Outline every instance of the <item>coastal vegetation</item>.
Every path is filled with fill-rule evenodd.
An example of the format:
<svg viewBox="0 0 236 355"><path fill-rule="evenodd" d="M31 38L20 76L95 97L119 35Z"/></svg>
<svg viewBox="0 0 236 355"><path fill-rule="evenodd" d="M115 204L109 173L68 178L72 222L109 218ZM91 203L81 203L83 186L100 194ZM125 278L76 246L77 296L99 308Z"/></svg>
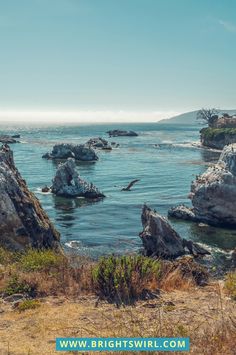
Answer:
<svg viewBox="0 0 236 355"><path fill-rule="evenodd" d="M194 261L192 257L184 257L175 261L159 260L137 255L115 256L104 257L97 261L72 255L67 257L60 256L54 251L29 249L23 253L9 252L1 247L0 286L1 297L0 302L1 322L0 335L3 340L0 346L1 353L14 355L27 354L54 354L54 336L78 336L125 337L128 333L130 337L191 336L191 354L233 354L235 326L234 322L235 302L233 297L235 290L235 273L228 274L224 283L210 279L207 270ZM205 280L205 287L198 286L200 278Z"/></svg>
<svg viewBox="0 0 236 355"><path fill-rule="evenodd" d="M220 111L214 108L210 109L205 109L203 108L197 112L196 119L207 123L208 127L206 127L200 130L200 137L202 145L208 147L218 149L223 149L225 145L229 144L236 143L236 119L235 114L231 115L227 113L222 113L220 116L219 113Z"/></svg>

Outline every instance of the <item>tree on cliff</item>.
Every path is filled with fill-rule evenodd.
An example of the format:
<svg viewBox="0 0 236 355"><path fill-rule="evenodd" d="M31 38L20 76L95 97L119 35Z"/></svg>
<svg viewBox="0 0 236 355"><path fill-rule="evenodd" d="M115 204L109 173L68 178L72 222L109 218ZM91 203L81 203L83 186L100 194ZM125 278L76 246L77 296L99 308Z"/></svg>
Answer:
<svg viewBox="0 0 236 355"><path fill-rule="evenodd" d="M207 122L209 127L214 127L214 126L217 121L219 117L218 114L219 112L220 111L214 108L209 109L203 108L197 112L197 120L201 120Z"/></svg>

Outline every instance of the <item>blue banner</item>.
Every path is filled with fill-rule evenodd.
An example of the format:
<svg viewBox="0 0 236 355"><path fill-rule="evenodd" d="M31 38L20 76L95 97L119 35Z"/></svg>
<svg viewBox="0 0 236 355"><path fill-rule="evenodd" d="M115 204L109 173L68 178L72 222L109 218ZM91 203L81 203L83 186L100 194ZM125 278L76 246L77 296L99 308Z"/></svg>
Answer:
<svg viewBox="0 0 236 355"><path fill-rule="evenodd" d="M190 351L190 342L189 338L56 338L56 350L59 351Z"/></svg>

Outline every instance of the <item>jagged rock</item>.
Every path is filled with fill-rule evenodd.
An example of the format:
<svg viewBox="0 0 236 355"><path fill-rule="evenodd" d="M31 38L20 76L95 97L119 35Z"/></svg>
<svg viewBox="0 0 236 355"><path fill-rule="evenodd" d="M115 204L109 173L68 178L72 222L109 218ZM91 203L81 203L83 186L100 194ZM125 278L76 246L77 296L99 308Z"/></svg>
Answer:
<svg viewBox="0 0 236 355"><path fill-rule="evenodd" d="M20 138L21 137L20 134L15 134L10 137L14 138Z"/></svg>
<svg viewBox="0 0 236 355"><path fill-rule="evenodd" d="M182 218L186 219L186 215L192 220L214 225L231 226L236 226L236 167L236 144L231 144L233 145L226 146L222 152L220 157L218 163L213 166L208 168L207 171L200 176L198 176L191 186L191 192L189 196L192 202L193 208L189 210L189 215L187 209L184 214L179 213L179 207L169 211L169 214L177 218Z"/></svg>
<svg viewBox="0 0 236 355"><path fill-rule="evenodd" d="M42 192L46 193L50 191L50 187L46 186L45 185L42 189Z"/></svg>
<svg viewBox="0 0 236 355"><path fill-rule="evenodd" d="M82 197L95 199L105 197L94 185L86 182L85 180L81 179L76 169L75 160L69 157L66 162L58 167L55 177L53 180L53 184L51 189L53 193L59 196L70 197Z"/></svg>
<svg viewBox="0 0 236 355"><path fill-rule="evenodd" d="M143 244L145 251L146 256L155 256L160 257L166 259L173 259L185 254L191 254L195 256L207 254L211 254L208 251L201 247L197 244L186 240L181 238L178 233L174 230L165 218L161 216L155 211L151 210L148 206L144 205L142 212L141 221L142 219L143 230L140 234Z"/></svg>
<svg viewBox="0 0 236 355"><path fill-rule="evenodd" d="M14 164L13 153L7 145L4 145L0 150L0 244L5 247L11 250L24 250L29 247L38 248L52 248L59 251L61 250L60 243L60 236L50 221L48 217L42 208L38 200L28 188Z"/></svg>
<svg viewBox="0 0 236 355"><path fill-rule="evenodd" d="M110 130L106 133L108 133L110 137L125 136L138 136L138 134L136 132L132 131L121 130L115 129L117 130Z"/></svg>
<svg viewBox="0 0 236 355"><path fill-rule="evenodd" d="M19 137L7 135L0 135L0 142L4 144L8 144L17 143L19 142L14 138L19 138Z"/></svg>
<svg viewBox="0 0 236 355"><path fill-rule="evenodd" d="M54 146L52 151L53 152L44 154L42 157L48 159L61 159L74 158L75 160L82 161L94 161L98 160L98 157L93 149L85 144L80 144L80 145L61 143L63 144L58 144Z"/></svg>
<svg viewBox="0 0 236 355"><path fill-rule="evenodd" d="M96 138L92 138L88 141L86 143L87 146L90 147L96 148L104 150L112 150L112 146L110 145L108 141L100 137Z"/></svg>

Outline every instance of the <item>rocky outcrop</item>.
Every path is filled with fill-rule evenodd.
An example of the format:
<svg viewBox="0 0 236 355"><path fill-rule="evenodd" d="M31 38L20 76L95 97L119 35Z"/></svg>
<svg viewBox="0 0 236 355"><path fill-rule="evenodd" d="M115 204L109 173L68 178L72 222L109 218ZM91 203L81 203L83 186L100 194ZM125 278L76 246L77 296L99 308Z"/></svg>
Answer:
<svg viewBox="0 0 236 355"><path fill-rule="evenodd" d="M192 242L188 240L182 239L179 235L171 226L166 219L158 214L155 210L151 210L148 206L144 205L141 218L143 227L143 231L139 234L142 241L144 248L146 256L154 256L166 259L173 259L186 254L191 254L195 256L207 254L211 254L209 252L197 244Z"/></svg>
<svg viewBox="0 0 236 355"><path fill-rule="evenodd" d="M132 131L121 130L115 129L117 130L110 130L106 133L108 133L110 137L125 136L138 136L138 134L136 132Z"/></svg>
<svg viewBox="0 0 236 355"><path fill-rule="evenodd" d="M98 157L93 149L85 144L76 145L74 144L67 144L61 143L63 144L58 144L54 146L52 151L53 152L44 154L42 157L48 159L61 159L63 160L69 158L74 158L75 160L82 161L94 161L98 160Z"/></svg>
<svg viewBox="0 0 236 355"><path fill-rule="evenodd" d="M86 142L86 144L88 147L92 147L96 149L108 150L112 150L112 146L110 145L108 141L100 137L96 137L98 138L92 138Z"/></svg>
<svg viewBox="0 0 236 355"><path fill-rule="evenodd" d="M7 144L18 143L20 142L15 139L16 138L20 138L20 136L18 135L11 136L9 135L0 135L0 142L4 144Z"/></svg>
<svg viewBox="0 0 236 355"><path fill-rule="evenodd" d="M236 226L236 148L236 143L225 147L220 156L218 163L213 166L208 168L207 171L200 176L198 176L191 186L191 190L189 197L192 202L193 208L189 209L186 206L183 214L183 205L170 210L169 215L173 217L198 221L214 225L229 226Z"/></svg>
<svg viewBox="0 0 236 355"><path fill-rule="evenodd" d="M186 220L193 221L198 221L195 215L194 209L192 208L190 208L184 205L179 205L181 206L172 207L168 212L168 217L172 217L174 218Z"/></svg>
<svg viewBox="0 0 236 355"><path fill-rule="evenodd" d="M208 128L210 127L201 129L200 134L200 138L202 146L221 150L227 145L229 144L236 143L236 128Z"/></svg>
<svg viewBox="0 0 236 355"><path fill-rule="evenodd" d="M56 194L57 196L70 197L82 197L94 199L106 197L92 184L87 182L81 178L76 170L75 160L69 157L66 162L58 167L56 174L53 180L53 184L51 188L52 193Z"/></svg>
<svg viewBox="0 0 236 355"><path fill-rule="evenodd" d="M7 145L4 145L0 150L0 244L6 248L16 251L22 251L29 247L38 248L52 248L59 251L60 250L60 236L50 221L48 217L42 208L38 200L28 188L14 164L13 153Z"/></svg>

